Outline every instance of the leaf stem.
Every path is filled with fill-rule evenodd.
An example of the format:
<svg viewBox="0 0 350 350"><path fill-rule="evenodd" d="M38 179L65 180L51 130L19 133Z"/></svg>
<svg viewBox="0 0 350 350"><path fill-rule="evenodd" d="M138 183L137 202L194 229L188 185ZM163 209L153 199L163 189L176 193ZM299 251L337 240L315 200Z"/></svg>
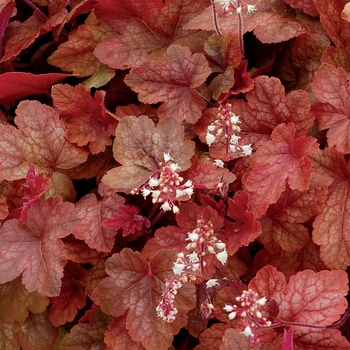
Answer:
<svg viewBox="0 0 350 350"><path fill-rule="evenodd" d="M215 0L210 0L211 2L213 18L213 22L215 30L217 34L218 35L222 37L223 36L221 31L219 25L217 17L217 13L216 9Z"/></svg>
<svg viewBox="0 0 350 350"><path fill-rule="evenodd" d="M24 0L24 2L34 10L43 20L47 21L48 19L48 17L36 6L29 0Z"/></svg>

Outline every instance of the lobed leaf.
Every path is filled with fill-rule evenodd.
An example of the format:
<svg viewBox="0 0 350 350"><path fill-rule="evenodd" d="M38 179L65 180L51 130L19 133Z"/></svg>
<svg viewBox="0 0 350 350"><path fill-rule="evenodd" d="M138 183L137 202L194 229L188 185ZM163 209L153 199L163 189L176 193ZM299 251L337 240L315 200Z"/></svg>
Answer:
<svg viewBox="0 0 350 350"><path fill-rule="evenodd" d="M47 201L39 200L33 203L27 212L27 221L25 225L21 220L14 219L6 221L0 229L0 283L11 281L23 273L22 278L23 283L29 292L37 291L43 295L54 296L60 294L61 280L66 259L61 238L68 236L72 231L77 223L77 220L73 204L69 203L63 203L59 197L47 199Z"/></svg>
<svg viewBox="0 0 350 350"><path fill-rule="evenodd" d="M132 69L125 79L125 83L134 91L138 93L138 97L141 102L148 103L152 103L163 102L158 111L160 118L172 117L181 123L184 120L193 125L200 118L202 109L207 105L204 100L195 89L202 85L211 72L208 62L203 54L195 53L193 55L187 47L179 45L172 45L167 50L165 54L158 60L150 60Z"/></svg>

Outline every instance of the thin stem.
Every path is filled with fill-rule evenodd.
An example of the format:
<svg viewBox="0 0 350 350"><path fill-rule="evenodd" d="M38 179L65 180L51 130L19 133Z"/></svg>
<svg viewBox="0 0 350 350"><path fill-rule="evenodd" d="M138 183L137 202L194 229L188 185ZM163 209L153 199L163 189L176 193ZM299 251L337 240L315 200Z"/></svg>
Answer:
<svg viewBox="0 0 350 350"><path fill-rule="evenodd" d="M34 10L43 20L47 21L48 19L48 17L37 7L29 0L24 0L24 2Z"/></svg>
<svg viewBox="0 0 350 350"><path fill-rule="evenodd" d="M223 36L221 31L219 25L217 17L217 13L215 4L215 0L211 0L212 12L213 16L213 22L215 30L218 36Z"/></svg>
<svg viewBox="0 0 350 350"><path fill-rule="evenodd" d="M238 21L238 29L239 47L239 52L242 53L242 57L244 58L244 52L243 33L243 19L242 8L242 4L240 0L238 0L238 8L242 9L238 12L237 11Z"/></svg>

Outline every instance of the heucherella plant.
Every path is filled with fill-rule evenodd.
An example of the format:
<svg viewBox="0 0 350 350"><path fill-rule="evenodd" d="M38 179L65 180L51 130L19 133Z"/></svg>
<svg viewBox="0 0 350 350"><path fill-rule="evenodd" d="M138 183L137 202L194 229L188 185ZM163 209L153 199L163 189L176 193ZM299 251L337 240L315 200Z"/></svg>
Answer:
<svg viewBox="0 0 350 350"><path fill-rule="evenodd" d="M189 281L194 282L203 280L203 269L206 264L203 258L209 254L215 254L216 258L225 266L228 256L226 246L222 241L218 240L213 229L213 225L210 220L206 222L202 218L197 221L197 226L192 232L188 232L187 240L189 241L184 251L177 254L177 259L174 263L173 269L174 275L172 278L165 281L165 288L162 295L162 299L156 309L158 316L167 322L171 322L175 320L175 316L178 311L173 305L178 289L182 287L182 283ZM210 301L206 300L201 306L201 311L207 314L213 307ZM217 279L211 279L206 282L207 289L217 285Z"/></svg>

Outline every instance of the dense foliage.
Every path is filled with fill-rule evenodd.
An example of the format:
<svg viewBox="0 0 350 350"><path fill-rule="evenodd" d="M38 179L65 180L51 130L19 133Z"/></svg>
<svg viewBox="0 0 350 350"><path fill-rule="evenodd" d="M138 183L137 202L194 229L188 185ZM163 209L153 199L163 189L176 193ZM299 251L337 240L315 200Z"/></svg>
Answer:
<svg viewBox="0 0 350 350"><path fill-rule="evenodd" d="M1 0L0 9L2 48L0 70L0 348L12 350L154 349L239 350L256 349L267 350L350 349L348 269L350 262L350 4L345 0L200 0Z"/></svg>

